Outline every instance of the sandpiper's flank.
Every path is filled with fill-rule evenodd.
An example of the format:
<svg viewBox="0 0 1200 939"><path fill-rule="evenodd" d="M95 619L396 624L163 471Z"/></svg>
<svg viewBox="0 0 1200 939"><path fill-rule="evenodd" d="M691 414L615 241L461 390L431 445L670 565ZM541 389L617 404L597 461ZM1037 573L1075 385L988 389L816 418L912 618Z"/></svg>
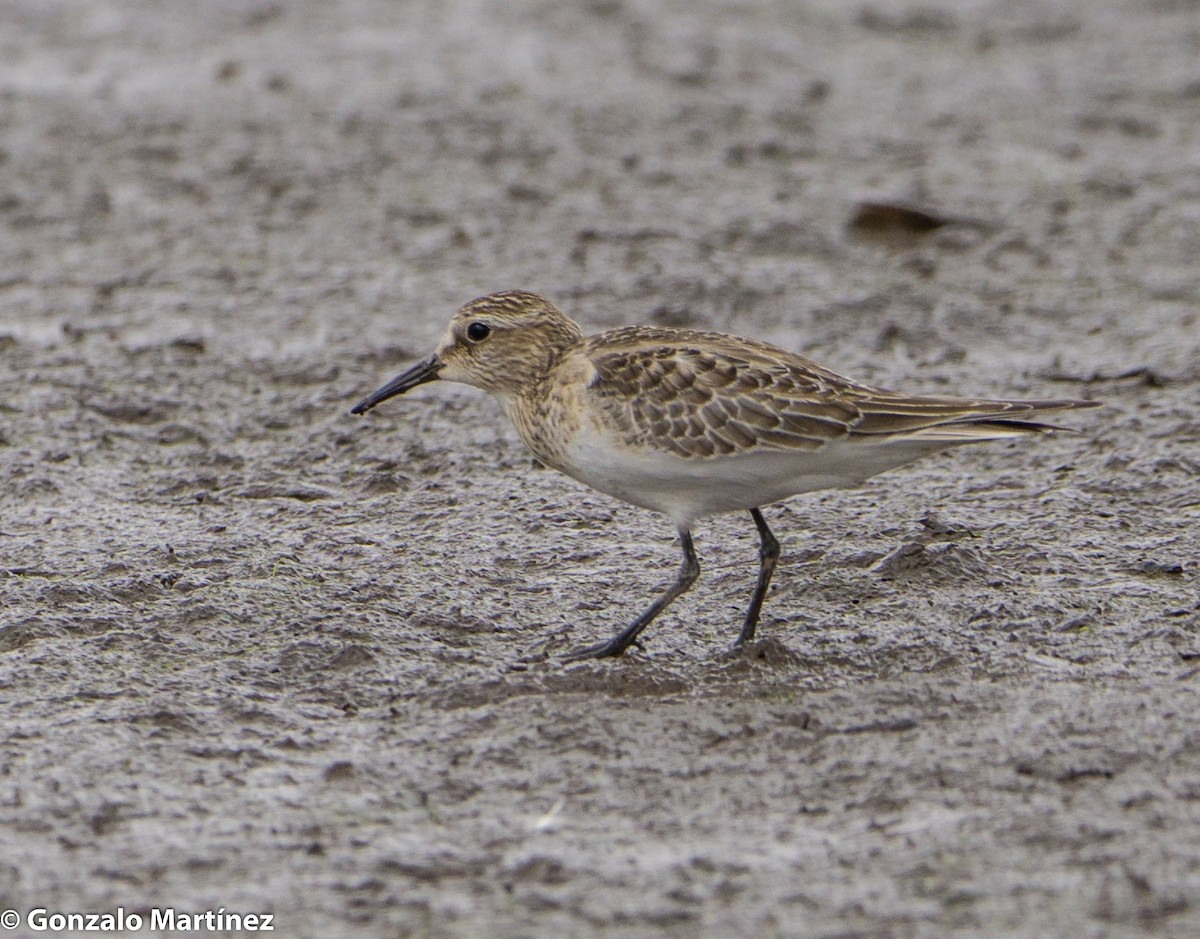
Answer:
<svg viewBox="0 0 1200 939"><path fill-rule="evenodd" d="M549 301L529 292L511 290L474 300L455 313L437 350L357 404L351 412L360 415L386 399L438 378L487 390L498 400L527 447L541 462L618 499L665 514L676 524L685 558L675 581L647 610L610 640L573 652L572 658L620 656L658 614L693 584L700 571L689 528L700 518L729 511L749 511L760 536L758 580L736 644L753 639L762 603L781 550L759 508L805 491L858 485L869 477L954 445L1056 431L1037 419L1054 412L1095 406L1098 402L1060 399L1027 401L911 395L882 390L850 380L803 357L759 341L716 333L651 327L625 327L589 337Z"/></svg>

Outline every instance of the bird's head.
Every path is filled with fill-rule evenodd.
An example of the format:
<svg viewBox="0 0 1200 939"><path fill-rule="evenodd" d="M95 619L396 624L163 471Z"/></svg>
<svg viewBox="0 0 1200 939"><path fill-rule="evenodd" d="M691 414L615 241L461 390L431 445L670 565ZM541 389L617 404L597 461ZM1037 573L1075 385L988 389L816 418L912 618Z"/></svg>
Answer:
<svg viewBox="0 0 1200 939"><path fill-rule="evenodd" d="M519 393L544 377L563 352L583 337L579 326L544 298L526 291L508 291L489 295L472 301L454 313L442 339L433 354L419 362L355 406L351 413L361 414L385 400L426 382L441 379L469 384L502 397Z"/></svg>

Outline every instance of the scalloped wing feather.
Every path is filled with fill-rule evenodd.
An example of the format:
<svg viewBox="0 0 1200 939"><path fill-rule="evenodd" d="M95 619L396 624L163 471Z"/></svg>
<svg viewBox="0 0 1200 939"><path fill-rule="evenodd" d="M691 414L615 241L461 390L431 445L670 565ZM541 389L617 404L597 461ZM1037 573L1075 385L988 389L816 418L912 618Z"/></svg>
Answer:
<svg viewBox="0 0 1200 939"><path fill-rule="evenodd" d="M758 450L815 450L830 440L845 437L859 414L856 408L829 393L821 376L786 363L761 361L766 357L749 343L745 349L732 348L728 338L705 334L647 335L647 329L617 331L631 338L629 344L615 343L608 333L589 352L596 374L589 389L607 422L629 445L666 450L682 457L726 456ZM753 360L746 352L759 352Z"/></svg>
<svg viewBox="0 0 1200 939"><path fill-rule="evenodd" d="M713 333L630 326L587 339L583 350L596 371L588 389L607 425L631 446L670 452L682 458L708 458L766 451L814 451L837 439L872 441L908 438L942 446L1056 429L1031 419L1046 413L1093 405L1073 400L1022 401L902 395L860 384L793 353L757 341Z"/></svg>

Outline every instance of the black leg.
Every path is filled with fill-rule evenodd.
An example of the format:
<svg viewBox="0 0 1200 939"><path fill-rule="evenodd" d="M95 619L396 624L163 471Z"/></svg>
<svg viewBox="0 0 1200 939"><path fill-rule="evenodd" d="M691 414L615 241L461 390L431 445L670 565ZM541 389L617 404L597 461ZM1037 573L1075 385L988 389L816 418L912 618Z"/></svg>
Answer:
<svg viewBox="0 0 1200 939"><path fill-rule="evenodd" d="M773 573L780 555L780 545L771 532L759 508L749 509L760 535L760 565L756 587L740 633L735 643L735 648L753 639L761 608Z"/></svg>
<svg viewBox="0 0 1200 939"><path fill-rule="evenodd" d="M637 638L640 633L674 600L689 589L701 572L690 533L687 529L680 529L679 533L684 555L684 560L675 582L644 612L630 625L607 641L575 651L565 656L569 660L620 656Z"/></svg>

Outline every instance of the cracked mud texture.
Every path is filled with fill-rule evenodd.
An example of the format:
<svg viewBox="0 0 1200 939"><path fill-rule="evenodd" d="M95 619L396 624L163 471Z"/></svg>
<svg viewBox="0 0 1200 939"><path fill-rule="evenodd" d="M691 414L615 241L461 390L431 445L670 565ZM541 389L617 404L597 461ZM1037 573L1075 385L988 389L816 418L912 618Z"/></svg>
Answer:
<svg viewBox="0 0 1200 939"><path fill-rule="evenodd" d="M1200 550L1200 6L1178 0L689 4L678 0L463 3L7 0L0 32L0 908L273 911L285 936L1192 936L1200 932ZM683 324L759 336L872 382L918 392L1098 397L1105 409L1066 416L1079 434L959 449L876 479L858 491L817 493L766 511L785 551L753 650L727 654L753 583L757 542L748 517L719 517L696 528L703 577L624 661L562 665L556 654L619 629L675 574L671 525L535 466L488 397L459 386L429 386L356 420L347 408L432 345L459 303L510 286L543 291L593 330L637 322Z"/></svg>

